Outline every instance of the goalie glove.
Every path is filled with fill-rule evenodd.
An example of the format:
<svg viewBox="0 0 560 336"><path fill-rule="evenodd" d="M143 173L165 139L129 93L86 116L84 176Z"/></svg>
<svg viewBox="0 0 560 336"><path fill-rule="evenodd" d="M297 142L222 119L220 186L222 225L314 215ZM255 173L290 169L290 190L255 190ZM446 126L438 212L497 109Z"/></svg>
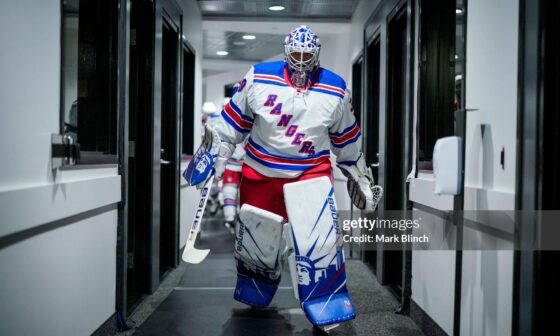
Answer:
<svg viewBox="0 0 560 336"><path fill-rule="evenodd" d="M383 194L383 188L377 185L375 185L371 170L366 168L365 162L362 156L360 157L355 165L338 164L337 165L348 179L347 184L347 189L350 197L354 205L361 210L370 211L374 211Z"/></svg>

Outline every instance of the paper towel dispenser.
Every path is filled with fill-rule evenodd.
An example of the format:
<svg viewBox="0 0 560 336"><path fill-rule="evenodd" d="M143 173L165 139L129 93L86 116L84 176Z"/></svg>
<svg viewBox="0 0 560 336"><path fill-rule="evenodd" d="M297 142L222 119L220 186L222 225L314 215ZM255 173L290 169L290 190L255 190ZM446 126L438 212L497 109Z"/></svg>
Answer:
<svg viewBox="0 0 560 336"><path fill-rule="evenodd" d="M462 138L457 136L452 136L438 139L434 147L433 156L433 170L435 182L435 193L443 195L459 195L462 191L462 161L463 157L462 152Z"/></svg>

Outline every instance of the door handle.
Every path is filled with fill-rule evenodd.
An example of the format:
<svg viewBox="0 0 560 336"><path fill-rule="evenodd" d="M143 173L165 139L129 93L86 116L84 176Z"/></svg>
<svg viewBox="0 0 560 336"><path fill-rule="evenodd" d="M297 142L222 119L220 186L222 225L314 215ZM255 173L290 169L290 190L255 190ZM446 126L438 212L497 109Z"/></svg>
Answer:
<svg viewBox="0 0 560 336"><path fill-rule="evenodd" d="M160 164L168 165L172 163L171 162L163 159L160 159Z"/></svg>

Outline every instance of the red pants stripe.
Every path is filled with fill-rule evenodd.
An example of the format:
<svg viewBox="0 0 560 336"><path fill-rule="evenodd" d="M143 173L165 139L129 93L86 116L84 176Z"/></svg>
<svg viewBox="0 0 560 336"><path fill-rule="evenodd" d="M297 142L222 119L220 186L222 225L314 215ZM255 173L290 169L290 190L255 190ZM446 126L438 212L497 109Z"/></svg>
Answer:
<svg viewBox="0 0 560 336"><path fill-rule="evenodd" d="M287 221L287 215L284 201L283 186L284 184L326 176L332 180L332 171L330 162L326 162L306 171L301 175L295 178L276 178L264 176L252 168L244 164L242 170L242 176L240 186L240 206L246 203L265 210L272 212L281 216Z"/></svg>

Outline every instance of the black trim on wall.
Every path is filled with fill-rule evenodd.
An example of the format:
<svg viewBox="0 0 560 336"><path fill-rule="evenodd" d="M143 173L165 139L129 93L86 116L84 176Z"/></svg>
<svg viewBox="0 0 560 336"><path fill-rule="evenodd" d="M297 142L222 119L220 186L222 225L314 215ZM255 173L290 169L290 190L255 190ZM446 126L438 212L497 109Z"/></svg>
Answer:
<svg viewBox="0 0 560 336"><path fill-rule="evenodd" d="M558 158L560 125L558 97L560 93L560 70L558 64L560 53L560 30L556 21L560 5L559 1L541 0L522 0L520 4L519 63L518 92L518 142L516 188L516 210L558 210L558 190L560 182L557 173L560 162ZM532 247L523 246L521 242L541 242L549 233L541 218L517 216L516 221L516 251L514 257L513 329L512 335L545 335L558 326L556 320L560 310L560 293L557 289L557 267L559 251L537 251Z"/></svg>
<svg viewBox="0 0 560 336"><path fill-rule="evenodd" d="M539 35L539 15L540 1L526 0L520 0L519 55L518 94L518 120L517 134L518 142L517 151L516 196L516 210L531 210L538 209L537 197L538 191L538 146L535 140L538 135L538 113L540 109L539 98L540 94L539 89L540 82L539 75L539 50L540 46ZM534 229L536 222L517 217L515 230L516 236L514 259L514 269L512 327L512 335L528 335L533 334L533 318L534 304L533 299L534 275L534 251L520 250L522 242L530 238L536 239Z"/></svg>
<svg viewBox="0 0 560 336"><path fill-rule="evenodd" d="M129 145L128 141L129 135L129 105L127 100L129 96L129 60L130 22L130 1L126 0L119 0L118 36L118 52L119 56L118 61L117 97L118 109L117 126L119 174L121 175L121 201L118 207L117 241L116 252L116 310L124 316L127 316L127 281L128 219L128 169Z"/></svg>

